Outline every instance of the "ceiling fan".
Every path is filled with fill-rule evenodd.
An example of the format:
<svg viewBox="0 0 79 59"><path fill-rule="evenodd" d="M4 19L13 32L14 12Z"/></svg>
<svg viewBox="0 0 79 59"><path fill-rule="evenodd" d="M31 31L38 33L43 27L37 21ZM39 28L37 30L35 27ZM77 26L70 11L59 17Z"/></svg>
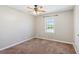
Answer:
<svg viewBox="0 0 79 59"><path fill-rule="evenodd" d="M33 8L28 6L27 8L29 9L36 14L40 14L44 12L46 12L43 8L43 6L34 5L34 7Z"/></svg>

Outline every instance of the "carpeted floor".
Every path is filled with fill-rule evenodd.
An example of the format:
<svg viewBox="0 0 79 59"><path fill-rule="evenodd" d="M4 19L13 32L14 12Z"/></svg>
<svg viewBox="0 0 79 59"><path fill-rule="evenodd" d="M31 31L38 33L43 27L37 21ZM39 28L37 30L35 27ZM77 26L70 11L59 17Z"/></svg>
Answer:
<svg viewBox="0 0 79 59"><path fill-rule="evenodd" d="M62 43L58 42L52 41L41 39L34 39L30 40L18 45L2 51L0 51L0 54L75 54L75 49L74 51L73 45L69 44Z"/></svg>

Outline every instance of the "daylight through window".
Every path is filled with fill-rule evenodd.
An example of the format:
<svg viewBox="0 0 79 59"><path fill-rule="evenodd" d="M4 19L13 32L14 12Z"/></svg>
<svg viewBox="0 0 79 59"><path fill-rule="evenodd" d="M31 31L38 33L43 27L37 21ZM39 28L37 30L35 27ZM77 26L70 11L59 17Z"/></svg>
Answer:
<svg viewBox="0 0 79 59"><path fill-rule="evenodd" d="M55 31L55 21L53 17L45 17L45 22L46 20L45 26L46 24L45 30L46 32L50 32L54 33Z"/></svg>

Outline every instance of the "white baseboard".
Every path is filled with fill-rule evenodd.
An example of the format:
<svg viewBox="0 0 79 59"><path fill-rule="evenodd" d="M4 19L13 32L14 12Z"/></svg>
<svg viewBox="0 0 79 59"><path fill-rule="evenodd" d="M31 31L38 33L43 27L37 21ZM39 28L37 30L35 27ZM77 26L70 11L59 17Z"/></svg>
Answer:
<svg viewBox="0 0 79 59"><path fill-rule="evenodd" d="M73 44L73 42L69 42L57 40L55 39L51 39L43 37L37 37L35 38L44 39L54 41L61 42L62 43Z"/></svg>
<svg viewBox="0 0 79 59"><path fill-rule="evenodd" d="M30 38L29 38L19 42L13 44L6 47L0 49L0 51L10 48L17 45L29 40L33 39L34 37Z"/></svg>
<svg viewBox="0 0 79 59"><path fill-rule="evenodd" d="M42 37L36 37L36 38L49 40L54 41L60 42L63 43L72 44L74 48L76 53L79 54L77 50L77 48L75 44L76 43L70 42L62 41L54 39L50 39Z"/></svg>
<svg viewBox="0 0 79 59"><path fill-rule="evenodd" d="M30 38L29 38L19 42L13 44L6 47L0 49L0 51L10 48L17 45L29 40L33 39L34 37ZM50 39L42 37L36 37L36 38L49 40L54 41L61 42L62 43L73 44L73 45L75 49L77 54L77 51L74 44L70 42L62 41L54 39Z"/></svg>

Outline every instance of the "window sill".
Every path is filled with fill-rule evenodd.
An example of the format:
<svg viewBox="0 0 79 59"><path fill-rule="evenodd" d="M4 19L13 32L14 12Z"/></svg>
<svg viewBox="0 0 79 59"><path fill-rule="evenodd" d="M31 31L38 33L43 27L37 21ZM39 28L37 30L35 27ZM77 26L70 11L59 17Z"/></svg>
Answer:
<svg viewBox="0 0 79 59"><path fill-rule="evenodd" d="M55 33L55 31L53 30L47 30L44 32L49 33Z"/></svg>

